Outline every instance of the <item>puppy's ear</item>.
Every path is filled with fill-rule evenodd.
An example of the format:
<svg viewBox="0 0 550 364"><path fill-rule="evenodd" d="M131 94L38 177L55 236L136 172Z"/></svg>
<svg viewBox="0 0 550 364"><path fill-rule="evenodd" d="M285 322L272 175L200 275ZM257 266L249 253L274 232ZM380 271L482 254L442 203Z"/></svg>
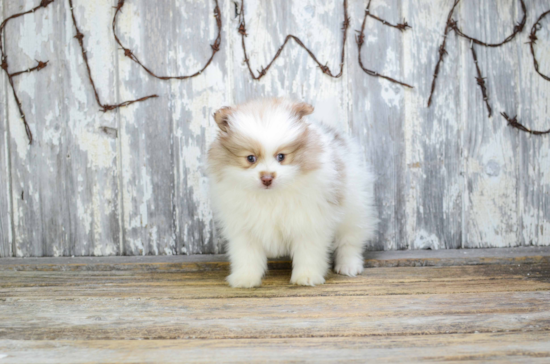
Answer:
<svg viewBox="0 0 550 364"><path fill-rule="evenodd" d="M292 106L292 112L297 116L298 120L305 116L310 114L313 113L314 109L310 104L304 103L297 103Z"/></svg>
<svg viewBox="0 0 550 364"><path fill-rule="evenodd" d="M228 117L233 113L234 109L231 107L223 107L214 113L213 117L221 131L227 132L229 129Z"/></svg>

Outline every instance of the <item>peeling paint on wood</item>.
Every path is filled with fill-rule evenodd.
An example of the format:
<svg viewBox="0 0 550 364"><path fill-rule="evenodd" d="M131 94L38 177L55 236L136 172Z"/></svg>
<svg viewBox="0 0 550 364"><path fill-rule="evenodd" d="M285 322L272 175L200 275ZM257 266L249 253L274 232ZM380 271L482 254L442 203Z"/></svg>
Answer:
<svg viewBox="0 0 550 364"><path fill-rule="evenodd" d="M45 9L9 22L4 38L12 72L34 66L37 59L50 61L42 71L19 75L14 81L36 142L30 147L4 74L0 86L0 256L50 256L210 254L223 252L223 242L217 234L208 197L204 163L207 148L217 132L211 115L219 107L262 96L290 96L316 105L315 116L357 137L376 175L376 203L381 219L377 238L368 245L369 250L414 249L438 249L550 245L550 137L529 136L507 126L499 114L503 110L533 129L548 129L550 85L534 71L525 30L512 41L498 48L475 48L494 113L489 119L478 85L468 41L450 33L431 108L425 106L451 0L402 2L372 0L370 12L395 24L405 18L412 27L404 33L368 18L361 57L366 67L411 84L412 90L365 74L359 66L354 30L360 29L367 0L348 0L350 20L343 76L335 80L322 73L304 50L291 42L261 81L252 81L244 60L234 3L220 2L223 25L221 48L203 74L193 79L164 81L153 78L120 51L110 30L116 0L74 1L75 13L82 31L91 68L101 99L110 104L155 93L160 97L106 113L99 112L74 33L67 1L57 0ZM186 74L201 67L211 54L210 45L217 33L213 1L180 0L152 5L144 0L128 0L117 22L117 31L123 43L157 74ZM247 49L253 71L269 62L288 34L297 35L330 69L339 69L343 15L341 1L304 1L246 0ZM485 41L497 42L507 37L522 12L518 1L475 3L463 0L454 12L463 32ZM544 21L535 50L542 73L550 74L550 21ZM527 2L527 30L549 6L544 0ZM3 18L33 5L3 0Z"/></svg>
<svg viewBox="0 0 550 364"><path fill-rule="evenodd" d="M12 250L12 221L11 217L10 190L9 184L10 182L9 153L10 151L8 146L9 140L8 122L7 97L9 88L7 78L8 77L0 78L0 168L0 254L0 258L5 257L10 257L13 255Z"/></svg>
<svg viewBox="0 0 550 364"><path fill-rule="evenodd" d="M461 77L463 110L469 110L464 119L464 165L466 180L464 214L466 221L464 247L512 246L521 245L521 215L517 209L521 202L518 192L521 177L518 170L519 162L519 139L530 138L526 135L518 135L517 131L508 127L503 119L495 112L495 116L488 119L486 107L476 81L476 69L470 54L470 42L464 39L458 39L458 45L464 66L464 72ZM525 48L524 41L506 44L497 48L476 47L478 61L483 75L487 76L487 88L493 108L497 111L519 106L517 82L517 73L519 69L518 58L509 56L520 45ZM518 2L499 3L495 2L488 2L472 8L466 7L459 8L465 34L477 34L477 38L490 42L498 42L507 37L514 23L522 12ZM521 39L525 39L527 33L523 33Z"/></svg>

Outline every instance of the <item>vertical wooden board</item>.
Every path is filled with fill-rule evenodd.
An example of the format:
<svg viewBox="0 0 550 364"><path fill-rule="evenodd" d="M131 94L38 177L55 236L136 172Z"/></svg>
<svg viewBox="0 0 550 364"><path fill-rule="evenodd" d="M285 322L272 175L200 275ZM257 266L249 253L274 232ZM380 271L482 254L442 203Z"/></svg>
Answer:
<svg viewBox="0 0 550 364"><path fill-rule="evenodd" d="M63 75L63 94L67 111L63 120L67 127L67 148L65 177L70 194L70 209L74 249L71 254L76 255L93 255L100 256L120 254L120 231L118 197L117 143L118 131L116 111L102 113L96 101L78 42L74 37L76 32L72 23L68 0L55 4L63 8L65 18L62 48L65 52L59 55L59 60L67 69ZM73 0L74 11L80 30L84 35L84 44L92 74L102 103L112 104L117 102L116 87L116 46L110 30L112 4L110 0L104 0L92 2Z"/></svg>
<svg viewBox="0 0 550 364"><path fill-rule="evenodd" d="M7 47L12 71L34 66L37 60L51 61L42 71L19 75L14 82L35 139L30 146L13 99L10 100L9 116L11 140L12 192L16 256L102 255L109 255L118 253L118 220L116 210L116 144L101 132L100 126L110 125L112 117L100 115L87 79L79 47L73 37L75 33L67 2L57 1L45 8L11 21L7 27ZM98 62L104 82L98 81L98 86L112 91L114 84L113 71L103 62ZM93 69L98 58L109 57L99 46L96 52L88 50ZM77 16L82 23L83 31L87 36L85 10L75 4ZM104 32L92 38L97 46L105 37ZM21 7L9 4L9 14L21 11ZM101 21L90 14L93 25ZM85 43L90 43L87 37Z"/></svg>
<svg viewBox="0 0 550 364"><path fill-rule="evenodd" d="M415 249L436 249L457 248L461 246L462 238L462 217L463 181L461 175L461 126L460 91L458 87L460 70L460 55L455 37L449 35L446 45L447 53L440 68L431 106L427 107L434 71L439 55L438 49L442 42L447 16L453 5L453 1L443 1L440 6L434 6L432 1L419 0L413 4L403 2L403 16L413 28L404 35L404 48L402 60L404 71L404 79L416 88L410 92L405 92L404 119L405 162L401 166L405 169L403 183L398 188L403 190L404 198L401 207L404 211L405 220L399 222L404 240L400 247Z"/></svg>
<svg viewBox="0 0 550 364"><path fill-rule="evenodd" d="M11 72L34 66L37 60L50 61L47 67L40 71L21 75L15 79L15 85L35 139L30 146L14 100L9 98L10 145L11 155L13 208L16 256L89 255L91 247L96 243L98 255L108 254L108 249L102 248L113 234L110 225L117 222L116 215L101 210L100 203L96 203L96 211L89 210L88 203L95 195L109 189L100 178L91 178L97 171L96 167L105 161L108 151L102 146L86 150L87 146L78 144L85 135L82 130L89 126L85 116L76 110L75 104L81 95L78 88L79 82L74 83L72 70L76 69L77 60L70 58L69 43L73 38L72 23L68 23L68 6L61 0L33 13L11 21L5 30L12 35L5 37ZM8 14L22 11L22 6L7 4Z"/></svg>
<svg viewBox="0 0 550 364"><path fill-rule="evenodd" d="M172 107L178 100L173 100L171 94L172 85L178 81L161 81L149 75L138 65L119 51L118 55L119 75L118 91L120 100L134 99L153 94L158 94L159 98L148 100L120 110L120 142L122 185L122 203L124 235L124 255L176 254L176 218L174 206L175 191L174 180L173 130ZM178 27L173 18L174 6L168 2L160 2L151 7L150 1L142 0L126 1L118 20L117 32L123 44L127 47L149 68L161 76L177 74L175 44L179 43L175 32Z"/></svg>
<svg viewBox="0 0 550 364"><path fill-rule="evenodd" d="M64 255L68 250L67 234L63 234L62 227L68 227L68 214L64 213L66 198L59 198L62 188L55 183L55 178L64 173L64 162L55 156L64 154L60 141L65 129L61 123L56 123L56 119L59 115L59 102L55 107L55 100L59 100L59 93L51 92L37 94L36 90L40 87L44 90L50 83L58 83L59 63L54 64L53 59L50 65L39 72L20 75L13 81L35 141L33 145L29 145L25 129L10 88L7 99L12 183L11 190L13 204L14 246L16 256ZM51 48L54 41L54 22L59 19L59 8L52 4L47 8L9 22L4 30L5 50L9 60L9 72L24 70L35 65L35 59L45 60L58 58ZM13 2L9 3L4 2L4 13L8 16L36 5L21 6ZM51 243L46 241L55 238Z"/></svg>
<svg viewBox="0 0 550 364"><path fill-rule="evenodd" d="M363 18L368 1L350 1L350 15L352 19L348 45L349 55L346 66L349 71L348 83L350 102L349 122L352 135L357 138L362 148L376 178L375 187L375 199L379 218L378 237L368 245L367 250L382 250L401 249L406 247L406 239L400 226L404 225L406 218L404 214L403 195L405 181L404 130L404 94L414 91L384 79L370 76L361 69L358 60L358 49L354 29L361 29ZM369 17L366 22L364 36L364 43L361 53L363 65L368 69L405 82L401 59L403 55L403 38L411 35L389 27ZM372 1L370 9L371 13L394 24L400 22L402 18L401 9L398 1Z"/></svg>
<svg viewBox="0 0 550 364"><path fill-rule="evenodd" d="M256 75L261 68L269 63L289 33L300 38L322 63L326 62L334 74L338 73L340 62L342 41L343 1L332 2L326 1L317 2L311 1L270 1L262 2L245 0L245 10L247 34L245 39L252 68ZM241 44L241 36L237 30L239 26L239 19L232 17L230 26L232 31L229 36L233 53L233 90L235 102L239 103L253 98L285 96L298 100L310 102L317 109L312 116L348 130L346 119L348 114L346 77L348 70L344 66L344 76L335 79L325 75L309 56L306 51L290 40L280 56L261 80L253 80L244 62L244 56ZM352 27L348 31L348 42L352 36Z"/></svg>
<svg viewBox="0 0 550 364"><path fill-rule="evenodd" d="M220 252L220 245L215 229L208 193L208 180L206 174L206 157L209 145L218 133L212 115L217 109L232 103L231 92L226 92L231 83L227 65L229 50L227 39L227 32L235 30L226 26L227 14L233 11L233 4L219 1L224 32L220 51L216 53L212 62L202 74L190 79L173 82L171 92L173 131L174 129L175 206L177 214L177 251L181 254L211 254ZM214 10L217 3L213 0L199 2L188 0L178 0L172 5L174 31L171 36L176 60L174 71L180 74L191 74L202 68L212 54L211 44L215 42L218 32Z"/></svg>
<svg viewBox="0 0 550 364"><path fill-rule="evenodd" d="M12 256L12 231L10 197L10 192L9 185L10 181L9 158L9 145L8 143L9 137L7 121L7 112L5 102L2 102L0 109L0 138L1 142L0 151L0 173L2 177L0 179L0 258ZM0 96L2 101L6 100L5 78L2 78L0 89Z"/></svg>
<svg viewBox="0 0 550 364"><path fill-rule="evenodd" d="M230 69L231 90L234 102L239 103L259 97L274 97L285 96L310 103L314 106L316 111L310 116L349 133L348 116L349 112L348 83L349 71L347 67L350 61L348 55L345 64L342 78L333 79L323 73L315 62L308 56L307 52L291 40L264 77L258 81L253 80L244 61L244 56L241 44L241 36L237 30L239 26L239 19L233 15L226 26L230 29L229 40L232 51ZM335 75L339 70L342 45L343 1L271 1L261 1L245 0L245 13L247 37L245 39L251 66L255 74L269 63L289 33L300 38L305 45L310 48L320 62L327 64ZM353 27L349 26L348 35L348 42L353 42Z"/></svg>
<svg viewBox="0 0 550 364"><path fill-rule="evenodd" d="M463 110L468 113L464 118L464 153L466 174L465 204L464 208L465 228L464 248L471 248L515 246L519 244L518 237L519 232L518 203L517 197L519 185L517 170L519 160L517 156L518 150L517 131L511 129L498 113L512 105L518 105L517 88L515 78L518 67L517 56L514 51L514 44L518 39L497 48L488 48L474 45L482 74L486 78L488 94L494 114L492 118L488 118L488 113L479 87L476 80L477 75L470 49L470 42L464 39L460 39L460 50L464 65L462 75ZM459 9L460 13L456 17L462 30L467 34L485 42L498 43L505 39L511 32L514 25L521 17L520 7L517 1L497 2L482 2L464 1Z"/></svg>
<svg viewBox="0 0 550 364"><path fill-rule="evenodd" d="M519 209L521 220L519 240L524 245L550 245L550 139L550 135L536 136L517 131L513 132L518 134L519 144L519 186L520 192L518 197ZM525 43L533 25L539 16L550 9L550 4L546 1L541 0L528 3L528 16L525 30L514 44L514 51L519 57L518 69L516 73L516 89L518 93L518 105L506 104L508 115L513 116L517 114L519 122L531 129L538 130L548 130L550 126L548 100L550 100L550 82L544 79L535 71L529 45ZM539 63L539 68L542 73L550 76L550 14L541 21L542 28L536 32L538 39L535 45L536 58Z"/></svg>
<svg viewBox="0 0 550 364"><path fill-rule="evenodd" d="M9 186L10 182L9 155L9 139L7 100L9 88L8 79L4 72L0 72L0 142L0 223L0 258L12 256L12 226L11 217L10 194L10 190ZM4 6L2 2L2 19L6 18L4 11Z"/></svg>

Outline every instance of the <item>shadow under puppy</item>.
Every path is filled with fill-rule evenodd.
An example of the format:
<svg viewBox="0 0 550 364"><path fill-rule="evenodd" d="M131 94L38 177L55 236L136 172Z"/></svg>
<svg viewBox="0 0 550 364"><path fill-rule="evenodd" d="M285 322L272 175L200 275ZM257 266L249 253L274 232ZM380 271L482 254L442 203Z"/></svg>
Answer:
<svg viewBox="0 0 550 364"><path fill-rule="evenodd" d="M305 103L295 103L285 99L261 99L233 107L222 108L213 115L220 130L208 153L208 165L211 195L215 216L228 243L227 250L231 265L231 273L226 279L232 287L253 287L261 285L261 280L267 268L267 258L291 255L293 267L290 283L311 286L324 283L329 266L331 253L335 252L335 272L353 277L363 271L363 251L365 243L374 236L377 220L373 204L373 178L363 161L359 148L346 136L325 125L307 120L306 116L313 112L313 107Z"/></svg>

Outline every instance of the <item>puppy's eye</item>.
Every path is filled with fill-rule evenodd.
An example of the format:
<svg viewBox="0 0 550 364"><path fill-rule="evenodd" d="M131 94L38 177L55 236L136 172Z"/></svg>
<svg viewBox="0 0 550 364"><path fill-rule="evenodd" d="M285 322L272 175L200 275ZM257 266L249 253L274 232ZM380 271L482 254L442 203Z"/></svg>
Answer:
<svg viewBox="0 0 550 364"><path fill-rule="evenodd" d="M278 154L276 157L276 158L278 162L282 162L285 158L285 155L283 154Z"/></svg>
<svg viewBox="0 0 550 364"><path fill-rule="evenodd" d="M255 163L257 159L254 155L249 155L247 158L247 160L251 163Z"/></svg>

